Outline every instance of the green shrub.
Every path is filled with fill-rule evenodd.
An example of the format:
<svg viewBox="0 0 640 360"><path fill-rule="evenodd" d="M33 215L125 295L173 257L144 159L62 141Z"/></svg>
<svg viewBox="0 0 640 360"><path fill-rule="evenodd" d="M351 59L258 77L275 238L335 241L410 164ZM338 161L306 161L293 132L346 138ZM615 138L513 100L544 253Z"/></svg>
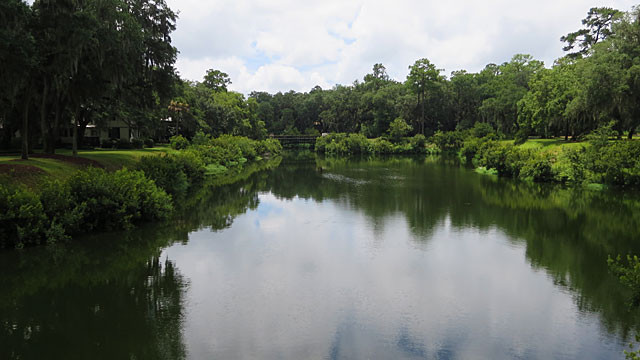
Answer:
<svg viewBox="0 0 640 360"><path fill-rule="evenodd" d="M411 152L418 153L424 153L426 150L425 146L426 142L426 138L424 135L420 134L416 134L416 135L410 138L409 137L409 142L411 150Z"/></svg>
<svg viewBox="0 0 640 360"><path fill-rule="evenodd" d="M334 133L316 138L315 149L317 152L324 153L345 155L352 154L368 154L372 153L381 154L396 154L423 153L427 152L425 136L419 134L411 138L406 138L396 144L392 143L383 137L372 139L367 139L364 135L359 133L355 134Z"/></svg>
<svg viewBox="0 0 640 360"><path fill-rule="evenodd" d="M403 118L398 117L392 121L389 125L388 132L394 142L398 141L403 137L407 135L413 129L411 125L407 124Z"/></svg>
<svg viewBox="0 0 640 360"><path fill-rule="evenodd" d="M342 137L346 136L345 134L331 133L326 135L316 138L316 140L315 147L316 151L322 153L327 152L326 147L333 142L339 141Z"/></svg>
<svg viewBox="0 0 640 360"><path fill-rule="evenodd" d="M136 167L137 170L141 170L148 178L154 181L157 186L173 196L184 195L188 189L189 183L187 176L183 170L182 166L177 162L173 156L167 155L161 156L148 156L142 157Z"/></svg>
<svg viewBox="0 0 640 360"><path fill-rule="evenodd" d="M615 124L612 120L611 122L602 125L587 135L587 139L592 146L597 149L607 146L609 143L609 138L615 135L615 131L612 129Z"/></svg>
<svg viewBox="0 0 640 360"><path fill-rule="evenodd" d="M373 153L380 154L390 154L394 152L393 144L387 140L381 138L377 138L372 140L371 145L371 150Z"/></svg>
<svg viewBox="0 0 640 360"><path fill-rule="evenodd" d="M193 147L193 149L199 153L204 161L205 164L221 164L227 166L233 166L234 163L237 164L239 159L242 157L242 153L239 147L234 144L221 144L218 146L211 145L207 146L201 146Z"/></svg>
<svg viewBox="0 0 640 360"><path fill-rule="evenodd" d="M203 131L202 130L198 130L191 140L191 144L194 145L207 145L211 139L211 135L205 135Z"/></svg>
<svg viewBox="0 0 640 360"><path fill-rule="evenodd" d="M331 154L348 154L349 152L348 148L344 140L343 140L338 141L334 140L327 144L325 148L325 152Z"/></svg>
<svg viewBox="0 0 640 360"><path fill-rule="evenodd" d="M488 141L484 138L477 138L473 137L467 139L464 143L463 147L460 150L460 155L464 161L471 162L475 158L482 145Z"/></svg>
<svg viewBox="0 0 640 360"><path fill-rule="evenodd" d="M369 141L364 135L360 134L352 133L354 134L350 134L343 140L347 150L347 153L352 154L365 154L370 152L369 147Z"/></svg>
<svg viewBox="0 0 640 360"><path fill-rule="evenodd" d="M278 140L274 139L266 139L257 142L256 146L256 150L259 155L266 155L264 154L277 155L282 152L283 148L281 144Z"/></svg>
<svg viewBox="0 0 640 360"><path fill-rule="evenodd" d="M329 153L337 153L335 152L337 145L334 144L341 142L345 137L346 139L346 134L342 133L331 133L317 138L315 146L316 151L322 153L326 152ZM328 149L329 145L331 150L330 152Z"/></svg>
<svg viewBox="0 0 640 360"><path fill-rule="evenodd" d="M137 138L135 138L131 140L131 146L135 149L142 149L144 145L144 140Z"/></svg>
<svg viewBox="0 0 640 360"><path fill-rule="evenodd" d="M115 147L118 149L132 149L133 147L132 143L129 140L125 139L120 139L116 141Z"/></svg>
<svg viewBox="0 0 640 360"><path fill-rule="evenodd" d="M82 226L84 231L99 230L106 230L130 228L136 221L166 218L172 209L171 198L166 192L158 188L153 181L146 178L143 172L123 169L113 173L108 173L101 169L90 168L84 171L80 171L72 176L69 180L70 191L73 201L77 204L83 204L84 208Z"/></svg>
<svg viewBox="0 0 640 360"><path fill-rule="evenodd" d="M560 153L558 155L556 162L552 164L552 171L554 174L554 180L557 182L568 182L580 184L586 181L588 172L587 169L586 148L582 147L578 149L570 148L566 148Z"/></svg>
<svg viewBox="0 0 640 360"><path fill-rule="evenodd" d="M148 138L144 140L144 146L148 148L153 148L155 145L154 139Z"/></svg>
<svg viewBox="0 0 640 360"><path fill-rule="evenodd" d="M250 139L246 137L236 136L233 137L229 136L222 136L220 140L225 140L234 143L239 147L243 157L247 159L253 159L257 156L256 145L256 141Z"/></svg>
<svg viewBox="0 0 640 360"><path fill-rule="evenodd" d="M528 139L529 133L527 129L521 128L516 133L514 137L514 145L520 145L525 143Z"/></svg>
<svg viewBox="0 0 640 360"><path fill-rule="evenodd" d="M554 174L552 170L552 156L548 153L538 153L523 162L520 172L520 177L533 180L535 182L550 182L554 180Z"/></svg>
<svg viewBox="0 0 640 360"><path fill-rule="evenodd" d="M185 174L190 184L201 182L204 177L204 171L205 163L201 154L195 150L189 149L188 150L184 150L174 154L169 155L169 158L178 164L180 168Z"/></svg>
<svg viewBox="0 0 640 360"><path fill-rule="evenodd" d="M82 231L82 223L86 204L82 203L78 204L74 201L69 184L56 181L50 181L43 186L39 194L45 216L51 221L51 234L47 236L47 242L65 240L71 235Z"/></svg>
<svg viewBox="0 0 640 360"><path fill-rule="evenodd" d="M108 149L112 149L115 145L116 142L114 140L110 139L103 139L101 142L101 148Z"/></svg>
<svg viewBox="0 0 640 360"><path fill-rule="evenodd" d="M175 135L177 136L172 136L170 139L170 147L177 150L186 149L190 144L188 140L181 135Z"/></svg>
<svg viewBox="0 0 640 360"><path fill-rule="evenodd" d="M205 171L205 165L200 153L195 150L188 149L174 154L155 156L148 156L142 157L136 166L136 170L141 170L150 179L155 181L156 185L171 195L181 195L185 193L191 184L197 183L203 180Z"/></svg>
<svg viewBox="0 0 640 360"><path fill-rule="evenodd" d="M474 158L474 165L479 166L483 166L489 169L494 169L498 172L499 176L514 177L519 176L521 169L531 157L532 153L528 150L524 150L516 147L510 144L503 144L493 141L489 141L481 143Z"/></svg>
<svg viewBox="0 0 640 360"><path fill-rule="evenodd" d="M9 189L4 187L0 187L0 246L12 246L21 247L25 245L41 243L44 231L47 227L47 220L41 203L38 195L30 191L22 189Z"/></svg>
<svg viewBox="0 0 640 360"><path fill-rule="evenodd" d="M431 141L439 147L442 152L455 153L459 151L463 147L464 143L464 134L459 131L444 132L438 131L433 136Z"/></svg>
<svg viewBox="0 0 640 360"><path fill-rule="evenodd" d="M473 127L473 128L470 129L470 133L473 137L478 138L483 138L488 136L495 135L495 131L491 125L487 123L476 122Z"/></svg>
<svg viewBox="0 0 640 360"><path fill-rule="evenodd" d="M616 141L606 144L608 145L592 146L587 153L587 161L589 169L593 174L596 181L608 184L624 186L640 186L640 141L626 140L624 141Z"/></svg>

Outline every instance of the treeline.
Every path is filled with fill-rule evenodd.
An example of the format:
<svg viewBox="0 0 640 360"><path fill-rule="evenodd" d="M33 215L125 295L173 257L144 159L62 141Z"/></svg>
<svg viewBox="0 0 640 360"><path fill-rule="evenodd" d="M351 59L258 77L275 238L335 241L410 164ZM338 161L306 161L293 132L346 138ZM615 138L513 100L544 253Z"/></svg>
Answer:
<svg viewBox="0 0 640 360"><path fill-rule="evenodd" d="M120 120L139 133L151 137L168 115L168 105L174 93L177 76L173 67L178 50L171 45L171 34L175 29L176 15L163 0L35 0L31 6L20 0L5 0L0 3L0 105L0 145L5 148L15 146L15 140L20 139L24 159L37 143L48 153L53 153L59 141L61 129L71 129L74 151L81 142L88 124L104 124L110 120Z"/></svg>
<svg viewBox="0 0 640 360"><path fill-rule="evenodd" d="M523 139L532 135L545 137L558 136L579 138L604 124L612 123L619 136L634 134L640 122L640 45L636 37L640 30L639 9L626 13L608 8L592 8L583 22L584 28L562 37L567 55L557 60L552 68L545 68L543 64L529 55L519 54L499 65L490 63L480 72L455 71L448 77L427 59L419 59L409 67L409 73L404 83L390 79L383 64L375 64L371 73L349 85L338 85L328 91L316 86L305 94L293 91L281 93L252 92L246 101L240 94L226 91L228 75L211 69L202 83L183 83L182 94L176 101L183 122L178 132L190 138L199 128L214 135L225 132L241 135L260 137L267 133L280 134L316 134L320 132L359 133L369 138L376 138L389 133L391 122L400 118L412 127L409 135L422 134L428 137L437 132L470 129L477 123L489 124L501 135Z"/></svg>
<svg viewBox="0 0 640 360"><path fill-rule="evenodd" d="M177 199L183 199L193 185L202 183L206 175L224 175L231 169L237 169L249 161L260 161L264 155L277 156L282 150L280 143L271 139L256 141L244 137L224 136L216 139L202 135L195 143L179 138L173 140L182 150L160 156L153 155L145 157L132 169L122 169L112 173L95 167L78 172L65 181L49 181L35 190L18 185L0 187L0 248L11 246L16 247L58 242L82 233L130 228L141 222L164 219L170 216Z"/></svg>
<svg viewBox="0 0 640 360"><path fill-rule="evenodd" d="M640 122L640 44L636 39L640 29L639 8L626 13L608 8L591 8L583 22L584 27L562 37L567 54L548 68L530 55L518 54L503 64L488 64L481 72L454 71L448 76L425 57L414 62L404 82L390 79L383 64L375 64L371 73L349 85L338 85L326 90L316 86L308 92L252 92L248 97L226 89L232 81L225 72L209 69L200 83L179 79L174 68L177 50L171 44L171 34L175 29L176 15L163 0L37 0L30 6L20 0L8 0L0 3L0 55L2 83L0 87L0 147L14 147L20 133L23 156L27 156L34 144L40 144L48 152L53 152L62 128L73 129L74 148L80 144L87 124L103 126L110 120L124 120L138 137L165 140L177 134L191 140L199 131L215 137L227 133L261 140L269 134L359 133L368 138L390 135L392 122L399 119L410 126L408 136L420 134L428 138L438 132L470 129L477 123L488 124L502 136L524 140L529 136L579 138L604 124L611 124L618 137L634 135Z"/></svg>

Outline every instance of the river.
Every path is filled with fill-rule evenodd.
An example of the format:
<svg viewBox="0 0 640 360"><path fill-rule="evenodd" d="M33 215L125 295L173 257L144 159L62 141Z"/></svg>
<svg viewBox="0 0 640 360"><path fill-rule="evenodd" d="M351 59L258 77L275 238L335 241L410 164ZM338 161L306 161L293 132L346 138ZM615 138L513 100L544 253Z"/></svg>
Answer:
<svg viewBox="0 0 640 360"><path fill-rule="evenodd" d="M627 307L628 293L607 271L606 256L640 252L640 196L633 192L580 190L518 182L477 174L454 161L441 158L330 159L287 158L276 168L260 172L230 185L203 188L188 198L171 222L147 225L133 230L89 236L61 245L0 253L0 359L500 359L620 359L640 324L640 313Z"/></svg>

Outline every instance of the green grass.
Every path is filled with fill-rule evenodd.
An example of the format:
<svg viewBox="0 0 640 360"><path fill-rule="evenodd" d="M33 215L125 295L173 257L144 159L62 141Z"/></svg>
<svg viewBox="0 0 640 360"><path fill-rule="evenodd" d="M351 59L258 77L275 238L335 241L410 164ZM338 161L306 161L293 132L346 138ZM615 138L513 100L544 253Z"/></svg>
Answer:
<svg viewBox="0 0 640 360"><path fill-rule="evenodd" d="M0 164L9 164L30 165L42 170L44 174L39 172L18 174L13 172L5 172L0 168L0 186L22 185L33 188L36 187L45 180L63 180L69 177L83 166L60 160L44 158L37 158L33 157L28 160L21 160L19 155L17 156L0 156ZM81 151L78 152L78 157L85 158L97 161L109 171L114 171L124 167L132 167L138 162L141 157L149 155L156 155L175 151L165 145L152 148L146 149L118 150L113 150L101 149ZM73 151L67 149L57 149L55 154L71 156Z"/></svg>
<svg viewBox="0 0 640 360"><path fill-rule="evenodd" d="M158 146L153 148L127 150L109 149L100 149L81 151L78 152L78 156L97 161L103 165L107 170L114 171L124 167L132 168L140 159L141 157L149 155L156 155L175 151L167 146ZM62 149L55 152L58 154L72 156L72 151L68 149Z"/></svg>
<svg viewBox="0 0 640 360"><path fill-rule="evenodd" d="M566 141L563 139L530 139L523 144L519 145L520 148L525 149L535 149L544 151L555 152L559 151L563 149L575 148L579 148L583 146L590 146L589 142L580 142ZM513 144L513 140L503 140L502 143L507 144Z"/></svg>

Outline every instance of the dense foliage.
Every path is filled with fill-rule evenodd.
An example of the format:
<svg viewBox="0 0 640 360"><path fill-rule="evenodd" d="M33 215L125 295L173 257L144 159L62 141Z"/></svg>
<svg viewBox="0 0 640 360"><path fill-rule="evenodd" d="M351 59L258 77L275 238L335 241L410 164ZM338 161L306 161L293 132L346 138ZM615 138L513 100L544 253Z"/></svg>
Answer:
<svg viewBox="0 0 640 360"><path fill-rule="evenodd" d="M169 154L143 157L133 170L123 169L112 173L94 167L77 173L64 182L50 181L36 191L20 187L11 188L4 186L0 187L0 247L32 245L55 242L66 239L75 234L97 230L110 230L128 228L140 222L166 218L173 208L175 199L183 197L192 185L202 182L206 174L219 175L227 173L230 168L239 168L249 160L259 160L261 156L278 155L283 147L275 140L256 141L244 137L226 136L214 138L204 136L200 144L191 144L186 140L186 148Z"/></svg>
<svg viewBox="0 0 640 360"><path fill-rule="evenodd" d="M620 138L625 132L631 137L639 124L637 105L640 92L637 65L640 60L640 46L634 36L640 30L639 9L626 13L607 8L592 8L583 23L586 27L562 38L566 43L567 56L557 60L551 68L545 68L543 63L525 54L517 54L502 64L488 64L481 72L453 71L448 77L426 58L415 60L404 83L390 79L383 64L375 64L371 73L349 85L337 85L330 89L315 87L308 92L301 93L293 91L282 93L252 92L246 101L240 94L226 91L228 76L216 70L209 70L202 83L184 82L176 99L175 115L180 120L175 132L190 138L199 130L214 135L226 133L262 138L266 133L294 135L320 132L357 133L371 139L389 135L391 139L420 134L430 137L434 134L473 128L475 124L483 124L501 135L523 142L531 135L546 137L555 136L577 139L610 122ZM456 141L449 138L439 138L444 141Z"/></svg>
<svg viewBox="0 0 640 360"><path fill-rule="evenodd" d="M538 150L523 148L507 142L494 140L490 136L482 138L469 137L464 140L464 144L459 152L462 158L478 167L495 170L499 176L527 179L537 182L584 183L594 183L636 187L640 186L640 142L629 140L614 141L601 143L596 140L589 144L557 150Z"/></svg>
<svg viewBox="0 0 640 360"><path fill-rule="evenodd" d="M4 147L11 146L18 130L22 145L23 158L27 157L34 144L40 142L45 151L53 153L62 129L73 129L74 149L82 142L84 131L89 123L102 124L110 120L121 120L138 133L151 136L167 116L169 102L173 96L176 76L174 66L178 50L171 45L171 34L175 29L176 15L163 0L108 0L104 1L36 0L30 5L20 0L7 0L0 5L3 20L0 24L0 76L3 80L0 90L0 126L3 130L0 142Z"/></svg>
<svg viewBox="0 0 640 360"><path fill-rule="evenodd" d="M639 45L636 34L640 31L640 12L637 8L627 13L608 8L592 8L583 22L583 28L562 37L567 55L548 68L528 54L517 54L503 64L488 64L481 72L454 71L448 76L425 57L409 65L407 78L402 82L391 79L382 64L375 64L371 73L349 85L337 85L330 89L315 87L304 93L292 91L281 93L252 92L248 97L227 89L232 80L222 70L208 69L201 82L180 81L173 69L177 50L171 46L171 33L175 28L176 14L162 1L135 0L81 1L36 1L30 6L19 0L11 0L2 6L7 20L0 28L1 38L5 39L0 50L4 83L0 92L3 146L10 146L18 130L27 134L24 153L38 141L51 153L61 127L77 123L79 142L88 123L102 124L108 120L124 120L142 136L165 140L174 135L172 145L181 149L198 134L217 137L226 133L261 140L270 134L356 133L370 139L383 137L375 142L381 152L399 152L388 148L402 146L400 139L419 134L430 137L445 151L456 151L461 140L447 132L468 130L479 124L502 136L524 143L530 135L580 138L602 125L611 123L618 136L634 134L640 121ZM366 148L356 144L362 138L352 137L346 151L340 145L336 152L367 152ZM141 142L112 144L119 147L140 146Z"/></svg>
<svg viewBox="0 0 640 360"><path fill-rule="evenodd" d="M425 147L426 140L424 136L419 134L409 138L398 138L390 140L384 137L369 139L361 134L332 133L324 136L318 137L315 144L315 151L322 153L344 155L369 154L405 154L424 153L429 150Z"/></svg>
<svg viewBox="0 0 640 360"><path fill-rule="evenodd" d="M27 245L56 242L78 233L96 230L109 230L127 228L138 222L166 218L172 209L171 198L151 180L145 177L143 172L123 169L112 173L94 167L75 174L65 182L50 182L39 192L18 188L14 189L0 188L0 247L9 246L21 247Z"/></svg>

